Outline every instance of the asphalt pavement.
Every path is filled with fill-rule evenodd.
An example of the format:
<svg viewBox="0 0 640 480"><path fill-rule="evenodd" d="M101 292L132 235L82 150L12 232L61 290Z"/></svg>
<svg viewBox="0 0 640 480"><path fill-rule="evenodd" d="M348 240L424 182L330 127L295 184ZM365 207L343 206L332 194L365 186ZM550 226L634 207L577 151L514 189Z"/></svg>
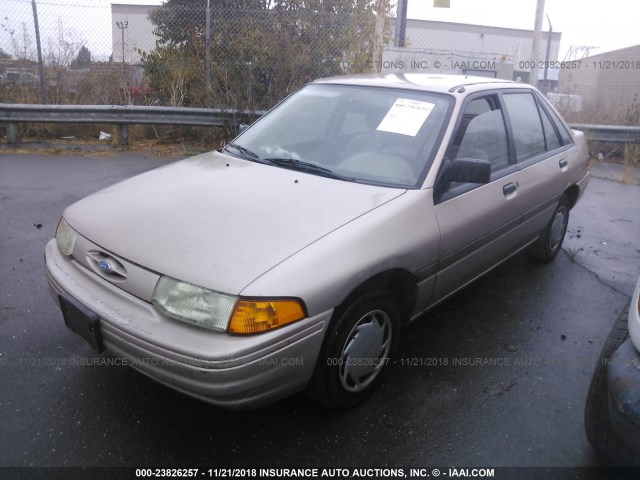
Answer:
<svg viewBox="0 0 640 480"><path fill-rule="evenodd" d="M600 280L627 295L631 296L640 272L640 167L631 168L620 165L597 162L591 166L592 177L585 196L571 213L572 217L563 246L569 257L595 274Z"/></svg>
<svg viewBox="0 0 640 480"><path fill-rule="evenodd" d="M587 443L581 419L592 370L610 327L627 303L640 267L640 187L593 177L583 199L572 212L565 250L549 265L533 264L525 254L518 255L431 312L404 332L400 353L374 397L352 411L337 413L321 408L301 394L255 411L229 412L172 391L125 366L111 364L65 327L60 313L48 294L43 265L43 246L52 237L63 207L102 187L176 159L124 152L113 156L50 156L1 152L0 157L0 413L0 466L91 466L168 467L211 466L289 468L302 466L324 468L382 467L595 467L608 465Z"/></svg>

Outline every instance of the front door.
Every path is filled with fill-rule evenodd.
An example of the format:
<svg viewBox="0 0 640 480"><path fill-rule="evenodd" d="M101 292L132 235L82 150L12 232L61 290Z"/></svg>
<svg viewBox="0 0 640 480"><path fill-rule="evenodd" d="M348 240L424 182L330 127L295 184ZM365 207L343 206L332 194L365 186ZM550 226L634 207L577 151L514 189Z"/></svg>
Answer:
<svg viewBox="0 0 640 480"><path fill-rule="evenodd" d="M471 97L465 105L447 152L447 159L474 158L488 160L492 167L491 181L483 185L458 183L451 186L446 192L435 199L435 210L441 233L440 264L436 279L433 301L437 301L473 280L496 264L511 252L515 252L526 242L525 235L520 228L524 210L519 191L521 173L511 158L504 113L502 109L498 94Z"/></svg>

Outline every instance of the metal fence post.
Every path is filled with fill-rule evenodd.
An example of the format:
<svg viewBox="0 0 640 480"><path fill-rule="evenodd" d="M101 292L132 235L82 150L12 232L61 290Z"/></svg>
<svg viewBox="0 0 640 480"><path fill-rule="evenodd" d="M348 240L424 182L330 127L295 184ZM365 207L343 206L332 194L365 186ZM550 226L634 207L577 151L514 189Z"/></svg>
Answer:
<svg viewBox="0 0 640 480"><path fill-rule="evenodd" d="M373 66L372 72L381 73L384 41L384 34L385 18L387 3L388 0L378 0L376 8L376 19L374 37Z"/></svg>
<svg viewBox="0 0 640 480"><path fill-rule="evenodd" d="M8 145L16 145L20 143L19 132L19 125L16 123L6 123L5 126L7 141Z"/></svg>
<svg viewBox="0 0 640 480"><path fill-rule="evenodd" d="M123 146L128 145L129 141L128 128L128 124L118 124L118 145Z"/></svg>
<svg viewBox="0 0 640 480"><path fill-rule="evenodd" d="M207 107L211 107L211 15L210 0L207 0L206 15L205 49L205 60L206 92L206 97Z"/></svg>
<svg viewBox="0 0 640 480"><path fill-rule="evenodd" d="M39 95L41 104L45 104L46 102L43 61L42 54L39 25L37 12L37 8L35 0L32 0L32 5L34 25L35 30L38 61L39 83Z"/></svg>

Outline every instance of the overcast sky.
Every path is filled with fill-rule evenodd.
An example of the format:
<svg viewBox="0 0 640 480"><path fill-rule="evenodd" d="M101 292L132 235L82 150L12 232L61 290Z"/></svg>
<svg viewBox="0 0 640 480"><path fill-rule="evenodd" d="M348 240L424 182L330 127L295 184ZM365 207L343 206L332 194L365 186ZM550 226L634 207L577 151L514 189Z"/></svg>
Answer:
<svg viewBox="0 0 640 480"><path fill-rule="evenodd" d="M545 18L543 22L543 32L548 30L547 14L552 24L554 32L563 32L559 59L562 60L570 46L580 46L599 47L591 50L591 55L617 49L640 44L640 1L634 0L545 0ZM408 18L414 18L476 24L533 30L534 25L537 0L450 0L451 8L433 8L433 0L408 0Z"/></svg>
<svg viewBox="0 0 640 480"><path fill-rule="evenodd" d="M640 44L640 2L636 0L545 0L545 15L549 16L555 32L563 32L559 58L563 60L570 47L597 47L590 50L590 55ZM81 38L98 59L105 60L111 52L111 20L110 3L131 4L161 4L160 0L37 0L43 44L56 35L56 27L60 19L65 30L73 31L76 37ZM433 0L408 0L408 18L416 18L533 30L536 0L450 0L451 8L433 8ZM32 29L31 16L31 0L0 0L0 47L12 54L9 31L21 31L23 22ZM545 16L543 31L547 31L548 23Z"/></svg>

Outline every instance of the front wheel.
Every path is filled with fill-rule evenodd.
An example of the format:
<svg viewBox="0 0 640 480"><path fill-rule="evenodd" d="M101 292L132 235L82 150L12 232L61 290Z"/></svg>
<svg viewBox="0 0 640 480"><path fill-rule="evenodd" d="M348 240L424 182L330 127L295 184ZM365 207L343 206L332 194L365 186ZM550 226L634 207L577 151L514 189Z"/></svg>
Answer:
<svg viewBox="0 0 640 480"><path fill-rule="evenodd" d="M529 252L530 256L536 260L543 262L549 262L553 260L560 250L564 239L568 224L569 219L570 203L566 195L563 194L560 198L557 206L551 219L536 242L530 248Z"/></svg>
<svg viewBox="0 0 640 480"><path fill-rule="evenodd" d="M376 291L363 294L344 308L337 309L331 322L312 378L307 388L307 393L318 402L332 409L345 409L355 406L369 396L380 381L381 375L388 363L399 339L401 326L400 312L394 297L386 291Z"/></svg>

